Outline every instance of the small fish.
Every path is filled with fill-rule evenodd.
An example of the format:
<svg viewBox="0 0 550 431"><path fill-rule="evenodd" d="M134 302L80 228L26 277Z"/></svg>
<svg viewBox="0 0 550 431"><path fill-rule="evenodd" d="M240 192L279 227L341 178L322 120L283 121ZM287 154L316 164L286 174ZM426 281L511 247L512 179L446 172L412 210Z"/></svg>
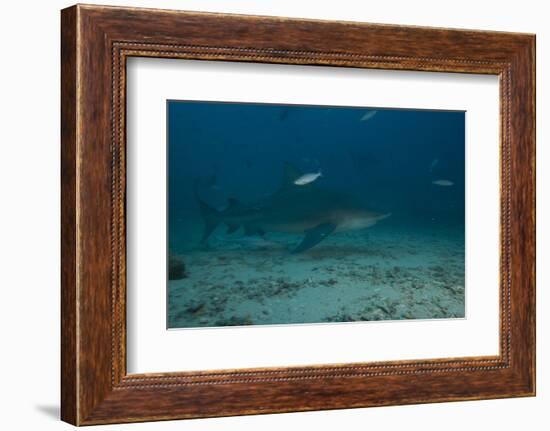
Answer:
<svg viewBox="0 0 550 431"><path fill-rule="evenodd" d="M440 186L453 186L454 184L453 182L448 180L440 179L441 180L436 180L432 182L432 184Z"/></svg>
<svg viewBox="0 0 550 431"><path fill-rule="evenodd" d="M311 183L321 176L323 175L320 171L317 173L308 173L301 176L294 181L294 184L302 186Z"/></svg>
<svg viewBox="0 0 550 431"><path fill-rule="evenodd" d="M437 158L435 159L431 162L430 168L430 172L432 172L434 168L438 165L439 161Z"/></svg>
<svg viewBox="0 0 550 431"><path fill-rule="evenodd" d="M360 120L361 121L367 121L373 118L377 113L377 111L375 110L373 111L369 111L362 116Z"/></svg>

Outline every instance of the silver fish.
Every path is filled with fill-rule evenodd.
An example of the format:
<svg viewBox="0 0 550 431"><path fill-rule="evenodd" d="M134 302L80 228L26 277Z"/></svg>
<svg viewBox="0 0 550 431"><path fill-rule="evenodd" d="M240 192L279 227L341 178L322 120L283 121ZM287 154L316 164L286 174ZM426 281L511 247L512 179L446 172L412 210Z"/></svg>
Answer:
<svg viewBox="0 0 550 431"><path fill-rule="evenodd" d="M432 184L440 186L453 186L454 184L453 182L448 180L440 179L441 180L436 180L432 182Z"/></svg>
<svg viewBox="0 0 550 431"><path fill-rule="evenodd" d="M367 121L373 118L377 113L377 111L375 110L374 110L366 112L361 118L360 121Z"/></svg>
<svg viewBox="0 0 550 431"><path fill-rule="evenodd" d="M294 181L295 186L296 185L301 185L299 186L305 185L311 183L321 176L323 175L320 171L317 173L308 173L301 176Z"/></svg>

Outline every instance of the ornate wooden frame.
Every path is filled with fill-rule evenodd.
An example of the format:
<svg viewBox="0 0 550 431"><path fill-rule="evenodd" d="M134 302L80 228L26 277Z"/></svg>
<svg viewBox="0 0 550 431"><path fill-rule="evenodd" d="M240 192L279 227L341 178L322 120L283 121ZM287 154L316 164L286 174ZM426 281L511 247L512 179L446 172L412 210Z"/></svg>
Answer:
<svg viewBox="0 0 550 431"><path fill-rule="evenodd" d="M261 17L79 5L62 10L62 155L62 376L61 419L77 425L374 406L535 395L535 35ZM500 355L493 357L468 357L415 361L343 364L319 366L127 375L125 363L125 91L126 58L136 56L351 67L492 74L500 76L501 136L501 208Z"/></svg>

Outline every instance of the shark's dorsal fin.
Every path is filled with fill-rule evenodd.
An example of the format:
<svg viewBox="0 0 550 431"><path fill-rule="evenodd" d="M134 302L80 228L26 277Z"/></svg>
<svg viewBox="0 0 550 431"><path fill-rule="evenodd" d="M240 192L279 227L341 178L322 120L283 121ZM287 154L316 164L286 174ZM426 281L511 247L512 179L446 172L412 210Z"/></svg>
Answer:
<svg viewBox="0 0 550 431"><path fill-rule="evenodd" d="M304 174L298 169L298 168L291 164L285 161L283 176L281 186L281 190L286 188L295 186L294 182Z"/></svg>

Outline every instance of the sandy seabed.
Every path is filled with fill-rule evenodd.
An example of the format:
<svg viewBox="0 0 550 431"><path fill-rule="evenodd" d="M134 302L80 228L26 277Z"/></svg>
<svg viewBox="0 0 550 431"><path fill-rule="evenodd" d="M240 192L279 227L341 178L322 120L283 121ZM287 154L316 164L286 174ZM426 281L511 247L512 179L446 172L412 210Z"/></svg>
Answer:
<svg viewBox="0 0 550 431"><path fill-rule="evenodd" d="M464 229L432 226L412 228L404 226L392 226L388 224L376 226L364 231L334 234L315 247L301 254L290 254L289 250L301 240L299 236L273 233L267 234L265 239L245 237L240 233L226 235L221 227L210 239L208 247L191 247L184 251L171 250L171 254L185 264L185 278L168 281L168 328L175 328L366 321L383 320L461 318L465 315L465 278ZM179 233L187 238L195 237L185 243L196 241L200 234L200 225Z"/></svg>

